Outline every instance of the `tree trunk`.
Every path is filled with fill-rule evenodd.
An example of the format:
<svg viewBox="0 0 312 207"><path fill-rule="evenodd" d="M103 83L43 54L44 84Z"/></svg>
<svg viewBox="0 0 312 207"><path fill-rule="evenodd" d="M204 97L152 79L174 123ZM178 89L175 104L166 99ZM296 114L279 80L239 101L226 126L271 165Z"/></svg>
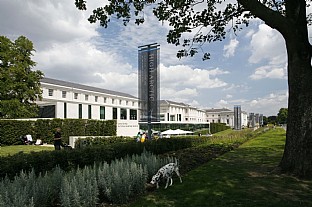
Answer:
<svg viewBox="0 0 312 207"><path fill-rule="evenodd" d="M284 36L286 43L288 58L288 86L289 90L288 109L288 117L285 150L279 166L282 172L293 174L299 177L308 178L312 178L312 78L311 55L311 46L308 41L308 37L306 29L306 23L303 25L296 25L296 28L290 28L289 35Z"/></svg>

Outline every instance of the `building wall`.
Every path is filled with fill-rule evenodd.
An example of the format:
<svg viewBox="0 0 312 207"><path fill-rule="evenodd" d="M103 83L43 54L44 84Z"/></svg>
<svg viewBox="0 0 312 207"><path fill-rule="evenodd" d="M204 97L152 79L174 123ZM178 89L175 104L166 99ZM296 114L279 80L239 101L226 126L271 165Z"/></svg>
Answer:
<svg viewBox="0 0 312 207"><path fill-rule="evenodd" d="M128 136L135 136L135 135L139 129L138 122L139 118L139 103L138 98L105 93L62 85L41 82L43 93L43 100L37 102L39 106L55 105L55 117L51 118L79 118L79 106L81 103L82 109L82 119L89 119L89 106L91 106L91 119L95 119L100 120L100 108L105 106L105 120L113 120L113 108L117 108L117 118L119 129L117 129L117 135ZM199 109L183 103L178 103L170 101L161 101L160 108L161 123L184 123L197 124L218 123L226 123L229 127L234 127L234 112L227 109L219 109L216 111L210 110L210 111ZM242 112L242 126L247 126L248 122L247 113ZM131 120L130 118L130 110L137 110L137 120ZM121 119L121 109L126 109L127 119ZM66 104L66 117L64 113L65 102Z"/></svg>

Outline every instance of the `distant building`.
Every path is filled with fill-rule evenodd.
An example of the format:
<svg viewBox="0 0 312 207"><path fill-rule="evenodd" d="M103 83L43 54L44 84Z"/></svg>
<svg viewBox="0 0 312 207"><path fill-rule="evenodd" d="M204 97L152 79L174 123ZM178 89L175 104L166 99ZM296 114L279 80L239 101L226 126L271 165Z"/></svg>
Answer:
<svg viewBox="0 0 312 207"><path fill-rule="evenodd" d="M234 128L234 111L226 108L222 108L218 109L213 108L211 109L205 109L207 121L211 123L224 123L232 128ZM243 128L247 127L248 123L247 117L247 113L243 111L241 111L241 127Z"/></svg>
<svg viewBox="0 0 312 207"><path fill-rule="evenodd" d="M195 123L202 124L207 124L207 121L205 111L201 109L196 108L184 103L180 103L167 100L161 100L160 103L160 121L163 123L188 123L197 124Z"/></svg>

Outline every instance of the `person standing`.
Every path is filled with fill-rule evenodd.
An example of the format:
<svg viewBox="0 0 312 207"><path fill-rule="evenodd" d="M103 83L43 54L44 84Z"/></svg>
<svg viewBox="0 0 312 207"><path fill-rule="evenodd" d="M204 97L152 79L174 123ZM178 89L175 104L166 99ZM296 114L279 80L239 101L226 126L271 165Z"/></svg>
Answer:
<svg viewBox="0 0 312 207"><path fill-rule="evenodd" d="M55 150L60 150L61 148L62 143L61 136L61 128L59 127L57 127L55 132L54 135L54 144Z"/></svg>

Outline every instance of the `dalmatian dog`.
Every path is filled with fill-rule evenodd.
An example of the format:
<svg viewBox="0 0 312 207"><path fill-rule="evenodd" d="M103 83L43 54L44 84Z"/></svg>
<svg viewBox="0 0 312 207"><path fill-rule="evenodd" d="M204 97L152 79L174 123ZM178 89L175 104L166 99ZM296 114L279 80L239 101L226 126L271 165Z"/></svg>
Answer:
<svg viewBox="0 0 312 207"><path fill-rule="evenodd" d="M160 168L157 173L153 176L151 181L150 183L154 185L155 183L158 190L159 186L159 183L161 179L162 178L167 179L165 189L168 187L169 181L170 180L170 187L173 183L173 179L172 178L173 172L175 172L179 178L181 183L182 183L182 180L179 171L177 160L175 160L175 163L169 163Z"/></svg>

